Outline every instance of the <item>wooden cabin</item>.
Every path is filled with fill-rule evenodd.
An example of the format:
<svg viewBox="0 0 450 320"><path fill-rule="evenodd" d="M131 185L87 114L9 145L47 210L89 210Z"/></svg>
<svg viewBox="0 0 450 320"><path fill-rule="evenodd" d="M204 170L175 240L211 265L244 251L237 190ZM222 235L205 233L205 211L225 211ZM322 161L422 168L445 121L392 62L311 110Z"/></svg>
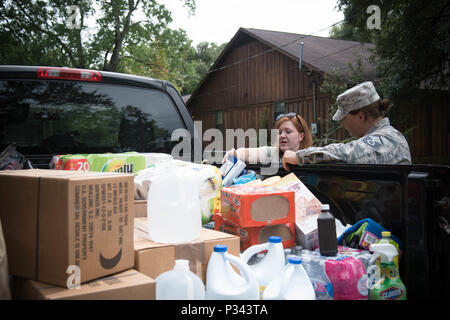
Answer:
<svg viewBox="0 0 450 320"><path fill-rule="evenodd" d="M369 61L374 45L357 42L297 34L256 29L240 28L186 102L195 122L201 121L203 133L210 128L221 129L225 140L225 129L273 129L276 116L281 113L296 112L306 120L313 132L318 135L326 131L325 124L330 115L329 106L333 102L329 95L319 90L325 74L335 70L345 78L350 74L349 64L356 64L359 59L369 81L375 78L374 68ZM421 142L410 143L413 156L421 156L431 151L424 136L418 137ZM448 122L446 117L440 125L445 132L445 140L433 149L448 156ZM341 129L331 137L341 140L348 137L346 130ZM427 123L419 125L421 132L432 125ZM414 119L403 124L410 126L421 119ZM413 132L412 137L420 134ZM222 144L226 149L226 141ZM204 141L204 146L210 143ZM428 149L422 149L426 144ZM428 139L433 139L428 135Z"/></svg>

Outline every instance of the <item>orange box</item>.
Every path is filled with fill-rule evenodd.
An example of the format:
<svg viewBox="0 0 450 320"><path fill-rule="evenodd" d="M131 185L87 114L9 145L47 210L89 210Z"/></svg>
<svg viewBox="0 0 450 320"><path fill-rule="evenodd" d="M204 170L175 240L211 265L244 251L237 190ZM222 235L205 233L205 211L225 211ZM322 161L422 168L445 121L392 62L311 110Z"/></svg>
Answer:
<svg viewBox="0 0 450 320"><path fill-rule="evenodd" d="M275 188L256 186L240 186L238 187L229 187L221 189L221 212L222 216L231 222L242 227L259 227L269 225L277 225L295 222L295 191L285 191Z"/></svg>
<svg viewBox="0 0 450 320"><path fill-rule="evenodd" d="M245 251L249 247L257 244L264 243L268 241L269 236L281 236L283 247L288 248L295 246L295 223L291 222L277 225L270 225L255 227L241 227L237 225L225 218L220 214L215 214L213 217L215 230L226 233L239 236L240 238L240 248L241 252Z"/></svg>

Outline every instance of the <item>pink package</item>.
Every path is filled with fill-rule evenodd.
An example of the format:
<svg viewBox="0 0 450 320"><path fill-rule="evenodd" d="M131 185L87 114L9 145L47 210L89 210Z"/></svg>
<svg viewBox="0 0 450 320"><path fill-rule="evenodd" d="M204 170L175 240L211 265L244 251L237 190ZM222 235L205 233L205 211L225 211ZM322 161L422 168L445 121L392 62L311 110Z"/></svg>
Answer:
<svg viewBox="0 0 450 320"><path fill-rule="evenodd" d="M358 259L351 257L346 257L348 258L334 260L330 259L325 262L325 271L333 286L334 300L367 300L368 296L367 281L367 275L362 262Z"/></svg>

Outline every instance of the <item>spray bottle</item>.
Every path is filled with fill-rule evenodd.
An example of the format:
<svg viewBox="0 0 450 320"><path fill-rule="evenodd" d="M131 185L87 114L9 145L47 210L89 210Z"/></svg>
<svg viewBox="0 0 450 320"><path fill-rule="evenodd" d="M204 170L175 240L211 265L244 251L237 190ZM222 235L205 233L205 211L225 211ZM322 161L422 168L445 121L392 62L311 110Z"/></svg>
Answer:
<svg viewBox="0 0 450 320"><path fill-rule="evenodd" d="M371 300L406 300L406 288L400 278L399 273L393 260L394 256L398 254L396 249L392 244L387 243L371 244L369 249L373 252L373 256L371 260L372 265L378 257L381 256L381 273L376 263L368 268L369 287L370 291L369 298Z"/></svg>

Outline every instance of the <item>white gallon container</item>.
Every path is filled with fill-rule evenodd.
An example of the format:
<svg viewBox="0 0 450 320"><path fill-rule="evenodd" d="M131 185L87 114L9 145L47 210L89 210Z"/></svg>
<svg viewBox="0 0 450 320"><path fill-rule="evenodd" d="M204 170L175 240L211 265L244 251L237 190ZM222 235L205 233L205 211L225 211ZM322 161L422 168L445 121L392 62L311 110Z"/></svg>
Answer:
<svg viewBox="0 0 450 320"><path fill-rule="evenodd" d="M248 265L239 258L227 253L227 245L215 245L208 264L206 278L206 299L211 300L259 300L259 293L258 284ZM239 269L242 276L237 273L231 266L232 263L234 265Z"/></svg>
<svg viewBox="0 0 450 320"><path fill-rule="evenodd" d="M249 266L256 278L258 282L260 290L260 296L262 299L262 295L267 285L272 281L274 277L282 272L286 262L284 249L281 241L281 237L277 236L270 236L267 243L254 245L245 250L241 255L242 260L247 264L252 256L262 251L267 250L266 255L257 263Z"/></svg>
<svg viewBox="0 0 450 320"><path fill-rule="evenodd" d="M147 208L148 230L150 239L156 242L167 243L176 243L189 242L199 238L201 231L201 213L198 184L198 180L194 173L190 170L179 168L174 168L164 174L154 176L150 183L148 191Z"/></svg>
<svg viewBox="0 0 450 320"><path fill-rule="evenodd" d="M189 260L177 259L179 260L175 260L175 265L172 270L162 273L155 279L156 283L156 300L205 300L205 288L202 280L189 269Z"/></svg>
<svg viewBox="0 0 450 320"><path fill-rule="evenodd" d="M264 300L315 300L315 292L312 283L303 267L301 263L302 261L300 257L292 256L288 258L288 263L284 268L283 272L276 276L269 284L264 292L263 297Z"/></svg>

